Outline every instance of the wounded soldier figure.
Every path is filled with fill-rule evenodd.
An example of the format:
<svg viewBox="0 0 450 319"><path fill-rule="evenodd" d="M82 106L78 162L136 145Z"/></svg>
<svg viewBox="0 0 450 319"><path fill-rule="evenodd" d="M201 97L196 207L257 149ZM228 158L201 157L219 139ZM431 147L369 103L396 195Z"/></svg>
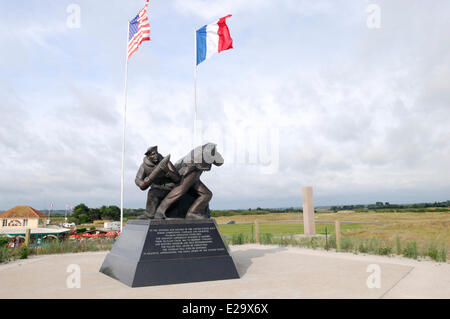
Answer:
<svg viewBox="0 0 450 319"><path fill-rule="evenodd" d="M212 197L212 193L200 180L201 174L205 171L209 171L213 164L217 166L222 165L224 161L221 155L216 149L216 144L208 143L194 149L181 159L174 166L170 161L170 155L164 158L157 151L157 147L155 146L148 149L144 161L139 170L135 182L143 191L152 186L148 193L146 213L138 217L141 219L150 219L155 218L160 219L171 218L202 219L209 218L210 213L208 204Z"/></svg>

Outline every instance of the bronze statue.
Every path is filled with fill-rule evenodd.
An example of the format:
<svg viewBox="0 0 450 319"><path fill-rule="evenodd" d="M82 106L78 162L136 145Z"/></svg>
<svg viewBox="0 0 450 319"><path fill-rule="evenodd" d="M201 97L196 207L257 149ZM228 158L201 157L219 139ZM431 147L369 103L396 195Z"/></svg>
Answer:
<svg viewBox="0 0 450 319"><path fill-rule="evenodd" d="M140 219L152 219L155 215L156 209L161 201L175 186L181 179L181 178L174 166L170 161L170 154L164 158L162 156L158 151L157 146L152 146L146 151L145 156L136 176L135 181L136 185L142 190L150 189L147 196L146 213L138 217Z"/></svg>
<svg viewBox="0 0 450 319"><path fill-rule="evenodd" d="M181 159L174 165L170 162L170 155L163 159L157 151L156 147L149 148L148 152L156 148L156 154L147 156L142 164L136 177L136 183L141 189L145 190L148 186L152 185L148 195L146 213L138 218L155 218L159 219L172 218L202 219L209 218L210 213L208 204L212 197L212 192L200 181L200 177L203 171L209 171L213 165L219 166L223 164L223 158L216 149L216 145L212 143L208 143L194 149L187 155ZM144 180L148 177L148 181Z"/></svg>

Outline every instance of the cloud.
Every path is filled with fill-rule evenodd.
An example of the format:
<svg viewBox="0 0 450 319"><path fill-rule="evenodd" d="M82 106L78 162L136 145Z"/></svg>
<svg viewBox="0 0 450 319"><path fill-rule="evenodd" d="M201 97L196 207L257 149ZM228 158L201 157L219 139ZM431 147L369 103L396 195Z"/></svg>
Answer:
<svg viewBox="0 0 450 319"><path fill-rule="evenodd" d="M196 15L205 19L217 19L230 13L251 12L256 12L268 7L271 1L263 0L249 0L241 1L237 0L223 1L192 0L189 1L175 0L173 4L175 10L185 15Z"/></svg>
<svg viewBox="0 0 450 319"><path fill-rule="evenodd" d="M169 2L172 11L154 4L155 39L144 45L130 63L127 115L125 174L125 207L144 207L146 195L134 185L134 177L148 146L157 144L162 155L170 154L175 162L192 148L193 107L192 59L191 50L168 40L174 37L187 38L192 32L181 29L175 34L164 21L176 21L177 26L191 25L194 17L206 23L230 11L234 15L232 34L237 44L234 49L215 56L199 67L198 90L198 108L204 141L216 142L225 159L224 165L204 174L201 178L214 193L212 208L300 206L301 186L314 185L316 204L364 203L368 201L424 201L445 200L450 188L450 130L448 125L450 94L450 39L441 30L448 30L449 22L439 5L449 8L445 2L427 4L381 1L382 27L376 30L366 29L364 5L330 1L310 2L283 1L205 2L197 0ZM29 30L36 30L37 39L31 39L26 46L13 46L0 79L0 166L0 210L18 204L31 204L41 209L53 201L56 207L84 202L90 206L119 203L122 136L123 86L123 61L115 63L123 49L123 42L116 39L120 28L96 23L95 15L104 9L87 3L81 3L82 27L78 33L54 32L41 21L50 13L36 12L37 22L22 26L24 37L30 37ZM120 21L125 7L120 2L107 9L111 21ZM277 155L277 170L269 173L262 171L275 159L269 155ZM108 33L101 41L94 41L90 35L95 24L95 34ZM259 23L269 17L266 29L253 28L255 21ZM274 154L270 143L272 134L279 136ZM16 41L0 30L0 40ZM26 68L20 64L24 56L28 57ZM56 53L39 60L55 49ZM249 16L255 19L235 18Z"/></svg>

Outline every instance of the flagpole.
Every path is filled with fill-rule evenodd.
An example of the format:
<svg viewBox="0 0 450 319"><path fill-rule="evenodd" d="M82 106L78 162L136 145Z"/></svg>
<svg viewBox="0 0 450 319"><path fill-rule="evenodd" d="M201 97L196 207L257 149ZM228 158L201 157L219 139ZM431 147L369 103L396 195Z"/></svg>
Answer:
<svg viewBox="0 0 450 319"><path fill-rule="evenodd" d="M196 147L197 139L197 32L195 28L194 29L194 139L193 143L194 143L193 147Z"/></svg>
<svg viewBox="0 0 450 319"><path fill-rule="evenodd" d="M124 171L125 149L125 144L126 122L126 117L127 95L127 89L128 67L128 48L129 32L130 22L128 21L127 35L126 57L125 76L124 99L123 122L123 129L122 152L121 175L121 196L120 201L121 199L120 208L120 230L122 233L123 225L123 215L124 193Z"/></svg>

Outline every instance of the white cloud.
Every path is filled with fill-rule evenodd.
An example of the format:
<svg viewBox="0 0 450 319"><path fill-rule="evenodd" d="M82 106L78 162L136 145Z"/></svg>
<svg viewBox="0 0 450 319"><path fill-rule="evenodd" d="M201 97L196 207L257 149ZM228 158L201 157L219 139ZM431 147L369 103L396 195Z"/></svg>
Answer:
<svg viewBox="0 0 450 319"><path fill-rule="evenodd" d="M355 203L378 199L385 201L425 201L444 200L450 189L450 130L448 125L450 94L450 59L448 52L450 41L445 34L435 31L448 29L449 23L444 14L424 4L381 2L382 28L376 31L365 29L364 10L348 5L349 20L342 17L344 9L325 0L311 6L308 2L285 1L280 5L265 1L202 2L197 0L171 2L176 9L168 18L191 20L190 14L209 21L229 12L261 19L272 14L270 35L290 30L286 37L293 39L306 32L316 32L314 41L288 42L282 37L273 45L258 46L265 43L265 29L243 36L240 30L252 21L236 21L232 33L239 45L207 62L199 68L199 116L206 134L205 139L217 142L226 160L225 165L204 174L203 180L214 193L213 207L299 206L301 186L314 185L318 204ZM75 42L92 45L92 49L66 50L66 45L73 49L72 38L53 43L58 34L41 27L42 21L22 27L26 30L38 30L40 40L12 51L4 75L0 75L0 153L0 210L16 204L29 203L41 208L53 200L57 207L84 202L91 206L119 203L123 92L123 65L111 63L112 57L124 48L110 33L105 41L93 44L87 35L94 20L84 21ZM169 69L166 55L155 39L133 57L128 98L125 203L126 207L144 207L146 195L134 185L134 177L147 147L156 144L164 155L170 153L174 162L191 149L193 114L193 79L187 76L192 67ZM251 134L267 133L272 130L279 132L279 170L272 174L261 174L262 162L252 163L246 155L244 164L236 159L236 151L225 142L230 139L247 145ZM52 48L53 44L62 51L46 60L43 67L32 63L26 68L18 67L23 56L43 56ZM186 51L170 49L178 67L184 64ZM123 8L118 4L107 10L112 19L117 19ZM92 5L81 4L83 17L90 17ZM343 28L334 33L329 28L335 25ZM0 40L7 36L0 32Z"/></svg>

